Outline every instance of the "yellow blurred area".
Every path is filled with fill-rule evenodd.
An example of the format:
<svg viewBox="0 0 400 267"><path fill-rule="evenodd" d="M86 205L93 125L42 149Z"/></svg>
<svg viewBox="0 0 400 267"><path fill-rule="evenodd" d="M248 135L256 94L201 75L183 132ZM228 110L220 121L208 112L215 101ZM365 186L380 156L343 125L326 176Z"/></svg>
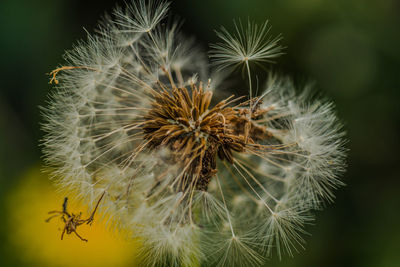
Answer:
<svg viewBox="0 0 400 267"><path fill-rule="evenodd" d="M22 261L33 266L87 266L139 266L136 262L138 243L127 238L127 234L117 230L109 230L104 220L99 220L102 214L96 214L92 225L80 225L76 231L89 242L82 242L74 233L70 235L64 234L64 240L61 240L61 235L64 224L59 216L54 218L48 223L44 222L49 216L47 211L56 210L62 210L64 195L58 194L47 177L37 167L29 171L7 198L8 219L9 227L8 235L9 241L14 248L15 252L19 254ZM86 219L89 215L86 208L72 201L70 197L68 203L68 211L74 213L82 212L82 218Z"/></svg>

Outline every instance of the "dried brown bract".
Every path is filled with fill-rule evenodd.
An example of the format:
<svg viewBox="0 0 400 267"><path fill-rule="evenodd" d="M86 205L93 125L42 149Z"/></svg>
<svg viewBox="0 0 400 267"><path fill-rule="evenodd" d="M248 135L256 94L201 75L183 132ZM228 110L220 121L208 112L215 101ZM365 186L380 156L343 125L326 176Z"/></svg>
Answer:
<svg viewBox="0 0 400 267"><path fill-rule="evenodd" d="M232 151L241 152L245 151L248 145L254 146L256 141L267 134L265 127L255 125L252 120L266 111L256 106L252 112L247 108L240 108L251 101L246 101L233 107L228 106L242 98L233 99L233 96L219 102L213 107L209 109L213 93L209 91L204 92L202 82L198 86L192 82L189 90L184 87L174 87L171 93L165 89L160 92L154 92L154 100L152 104L152 108L145 117L145 122L143 128L146 139L150 141L149 146L156 148L160 146L168 146L174 153L176 162L182 162L184 166L188 166L186 171L178 185L178 191L183 191L190 188L206 191L211 178L216 174L216 156L222 160L226 159L229 163L233 163Z"/></svg>

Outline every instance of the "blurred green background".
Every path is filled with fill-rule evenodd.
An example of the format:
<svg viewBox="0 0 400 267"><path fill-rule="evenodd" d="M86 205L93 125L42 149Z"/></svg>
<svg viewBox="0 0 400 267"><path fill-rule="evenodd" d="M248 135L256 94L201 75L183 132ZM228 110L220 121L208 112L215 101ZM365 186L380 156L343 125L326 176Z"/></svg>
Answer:
<svg viewBox="0 0 400 267"><path fill-rule="evenodd" d="M317 89L336 103L339 116L345 124L349 143L348 170L344 177L347 186L337 192L336 203L317 213L316 223L308 228L306 249L293 258L285 258L280 262L274 258L266 266L353 266L390 267L400 266L400 94L400 1L390 0L225 0L182 0L172 2L172 11L185 20L183 29L187 34L194 35L205 48L216 39L213 29L217 29L221 24L231 28L233 18L251 19L261 22L268 18L273 27L271 32L275 35L282 33L286 54L278 59L274 69L292 76L299 81L313 80ZM86 35L84 28L92 32L98 20L106 11L110 12L116 3L123 5L123 1L87 0L1 0L0 5L0 51L1 55L0 130L0 266L59 266L59 262L44 261L34 256L25 257L26 250L34 244L49 245L44 238L42 243L33 242L30 238L40 238L41 233L54 226L33 222L45 218L47 214L23 213L24 209L30 209L27 203L37 200L26 197L19 202L22 185L34 191L34 186L26 185L30 170L41 168L41 154L38 144L42 134L39 128L40 116L38 106L46 104L46 96L51 89L46 74L59 65L64 50L71 48L72 44ZM40 237L25 237L16 221L9 219L21 214L19 221L29 225L38 225L38 230L31 226L31 231ZM35 179L47 181L46 177L37 173ZM53 189L37 193L39 199ZM63 254L72 253L61 248L58 253ZM94 260L85 266L99 266Z"/></svg>

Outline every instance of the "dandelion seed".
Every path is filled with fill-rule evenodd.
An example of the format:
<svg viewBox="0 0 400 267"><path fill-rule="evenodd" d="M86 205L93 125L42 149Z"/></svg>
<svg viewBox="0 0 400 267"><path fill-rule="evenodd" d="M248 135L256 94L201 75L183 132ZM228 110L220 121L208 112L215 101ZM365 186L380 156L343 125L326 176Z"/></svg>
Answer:
<svg viewBox="0 0 400 267"><path fill-rule="evenodd" d="M221 31L217 31L217 36L222 40L219 43L211 45L212 49L210 52L210 57L214 60L214 64L218 66L221 69L240 66L249 62L257 63L266 62L271 62L272 59L282 55L282 46L278 44L282 37L279 35L272 39L268 34L270 29L268 26L268 22L264 22L261 26L249 20L245 26L241 22L235 23L235 28L236 32L233 35L222 26Z"/></svg>
<svg viewBox="0 0 400 267"><path fill-rule="evenodd" d="M156 26L165 16L169 8L169 3L164 1L150 1L146 2L142 0L127 6L125 10L119 8L115 9L114 13L117 19L114 22L115 26L119 26L120 28L116 33L144 33L152 31Z"/></svg>
<svg viewBox="0 0 400 267"><path fill-rule="evenodd" d="M232 34L222 27L220 32L217 31L217 36L223 41L216 44L211 45L210 57L213 59L213 63L221 70L230 67L237 68L241 66L247 70L249 83L249 93L250 97L253 97L250 66L249 63L254 63L259 64L263 62L271 62L272 59L282 55L282 48L279 44L281 37L280 35L272 39L268 34L270 28L267 27L268 23L267 21L260 26L248 20L246 28L239 20L239 24L235 23L235 34Z"/></svg>
<svg viewBox="0 0 400 267"><path fill-rule="evenodd" d="M252 91L251 63L261 64L281 55L280 36L270 39L266 22L260 26L250 22L245 26L236 23L236 34L231 34L224 29L217 34L223 42L212 46L211 58L220 69L242 66L247 70L249 85L249 97L241 96L219 97L221 88L229 84L229 77L218 71L211 71L205 55L195 42L181 34L177 23L168 24L162 23L167 13L169 3L139 0L131 3L126 9L117 8L113 16L106 16L96 35L90 36L65 54L66 64L52 72L52 81L58 81L57 88L44 111L46 136L43 143L46 162L53 167L55 179L61 187L79 192L79 197L93 207L99 194L106 192L99 207L122 227L133 231L133 238L139 238L143 244L142 256L145 266L190 266L194 264L228 266L259 266L276 250L279 257L286 253L290 255L304 244L302 237L304 225L312 219L312 210L320 209L324 201L332 201L334 189L342 185L339 176L345 169L344 135L331 103L311 97L307 90L297 95L291 79L265 74L265 86L259 95Z"/></svg>

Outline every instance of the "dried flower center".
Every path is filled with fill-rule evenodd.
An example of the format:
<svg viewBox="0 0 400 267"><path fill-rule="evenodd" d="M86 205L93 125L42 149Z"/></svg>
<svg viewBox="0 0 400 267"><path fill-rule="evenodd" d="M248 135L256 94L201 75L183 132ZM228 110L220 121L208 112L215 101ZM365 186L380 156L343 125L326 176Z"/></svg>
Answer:
<svg viewBox="0 0 400 267"><path fill-rule="evenodd" d="M258 128L252 126L246 110L227 106L236 101L231 97L224 100L209 109L212 96L212 91L203 92L202 83L198 87L192 84L191 96L186 88L174 88L171 93L164 91L155 94L151 109L145 117L146 122L143 127L145 139L149 141L149 145L153 150L166 145L173 151L174 162L184 163L185 172L178 186L177 191L183 191L190 187L206 191L211 178L216 174L216 157L233 163L233 151L241 152L245 151L246 144L252 144L261 131L264 135L265 129L253 130Z"/></svg>

